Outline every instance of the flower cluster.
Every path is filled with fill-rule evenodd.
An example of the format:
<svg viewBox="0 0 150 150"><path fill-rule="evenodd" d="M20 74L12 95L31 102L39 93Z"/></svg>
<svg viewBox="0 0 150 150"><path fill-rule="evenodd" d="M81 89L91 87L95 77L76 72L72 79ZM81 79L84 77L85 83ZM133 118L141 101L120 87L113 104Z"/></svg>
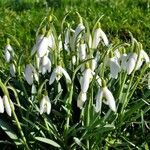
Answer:
<svg viewBox="0 0 150 150"><path fill-rule="evenodd" d="M89 27L84 22L81 16L77 13L79 18L79 22L75 28L67 22L66 25L62 25L62 33L58 37L52 20L52 15L46 23L46 25L42 25L41 29L36 38L36 41L32 49L31 54L24 67L24 78L30 86L34 86L34 83L40 84L41 77L45 78L49 76L48 80L50 85L61 83L61 79L64 75L66 82L65 86L70 87L70 84L74 86L78 95L77 100L77 106L81 109L83 108L85 103L89 98L88 96L90 93L91 83L97 92L97 95L94 90L95 98L92 103L94 104L96 113L101 111L102 102L108 105L113 112L117 112L116 104L115 100L119 97L114 97L112 92L108 89L112 88L110 84L106 85L106 81L117 80L122 72L130 76L133 73L138 70L140 70L144 63L149 64L150 60L148 54L144 50L141 43L137 42L134 38L132 39L134 44L124 44L117 46L112 44L108 39L107 34L103 31L100 23L98 21L95 25L92 32L90 32ZM50 115L51 109L51 104L49 92L40 99L40 114L46 113ZM7 62L10 63L10 71L12 76L15 77L15 69L14 65L11 61L13 60L13 54L14 52L8 41L5 50L5 57ZM77 87L75 82L71 78L74 73L75 69L79 67L78 71L75 75L79 82L80 87ZM47 87L43 88L43 91L48 91Z"/></svg>

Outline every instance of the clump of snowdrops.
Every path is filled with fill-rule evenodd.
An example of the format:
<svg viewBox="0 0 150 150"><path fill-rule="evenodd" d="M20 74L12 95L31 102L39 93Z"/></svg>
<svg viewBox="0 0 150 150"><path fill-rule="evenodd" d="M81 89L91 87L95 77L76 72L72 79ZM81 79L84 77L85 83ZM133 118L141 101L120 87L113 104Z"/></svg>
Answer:
<svg viewBox="0 0 150 150"><path fill-rule="evenodd" d="M115 43L111 43L100 24L100 18L97 20L93 27L89 27L87 21L76 11L77 22L69 21L71 14L68 13L64 18L60 27L61 33L58 33L55 27L56 17L51 15L43 19L37 31L35 43L31 50L25 50L17 40L13 38L7 39L4 51L5 62L8 66L7 70L7 78L0 79L0 85L2 92L0 99L0 113L7 114L9 118L1 120L1 127L18 148L31 149L45 149L49 144L52 149L91 149L95 150L104 147L109 147L122 143L124 139L120 139L121 133L127 130L125 123L136 111L139 111L146 102L141 100L140 106L133 102L135 100L134 95L138 89L138 85L145 84L146 88L150 88L150 76L148 70L150 66L149 56L143 48L142 43L136 40L129 31L130 38L128 43L123 42ZM128 107L131 101L133 104L134 111L131 111L132 107ZM137 146L130 142L129 145L133 147ZM7 124L8 119L12 125ZM14 49L19 49L19 53Z"/></svg>

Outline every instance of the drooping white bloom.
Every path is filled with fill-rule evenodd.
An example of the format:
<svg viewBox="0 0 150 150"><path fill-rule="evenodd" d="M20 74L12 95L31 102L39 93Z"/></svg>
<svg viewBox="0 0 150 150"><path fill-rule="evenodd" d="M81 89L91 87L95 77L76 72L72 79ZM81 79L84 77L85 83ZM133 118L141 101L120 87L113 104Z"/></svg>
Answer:
<svg viewBox="0 0 150 150"><path fill-rule="evenodd" d="M140 50L139 57L138 61L137 62L136 70L139 70L141 67L144 61L147 63L149 63L150 61L148 54L143 50Z"/></svg>
<svg viewBox="0 0 150 150"><path fill-rule="evenodd" d="M49 97L46 95L45 97L44 95L40 103L40 114L47 113L49 115L51 111L51 103Z"/></svg>
<svg viewBox="0 0 150 150"><path fill-rule="evenodd" d="M6 112L8 115L11 116L11 112L12 112L11 107L12 106L12 109L14 110L14 105L13 102L10 100L11 104L9 103L8 97L5 95L3 96L4 107L5 107ZM10 105L12 105L10 106Z"/></svg>
<svg viewBox="0 0 150 150"><path fill-rule="evenodd" d="M127 73L129 76L131 74L135 67L138 55L135 53L132 53L128 54L128 60L126 65Z"/></svg>
<svg viewBox="0 0 150 150"><path fill-rule="evenodd" d="M70 51L69 46L70 42L70 38L71 34L70 33L70 29L68 27L65 32L64 46L64 48L68 53Z"/></svg>
<svg viewBox="0 0 150 150"><path fill-rule="evenodd" d="M2 97L0 95L0 113L4 113L4 105Z"/></svg>
<svg viewBox="0 0 150 150"><path fill-rule="evenodd" d="M84 31L85 27L83 24L84 23L79 23L75 30L74 39L75 41L76 39L81 32Z"/></svg>
<svg viewBox="0 0 150 150"><path fill-rule="evenodd" d="M121 70L122 68L125 72L127 69L127 54L123 53L125 54L122 54L120 58L121 62Z"/></svg>
<svg viewBox="0 0 150 150"><path fill-rule="evenodd" d="M65 76L66 80L67 83L71 83L71 79L69 75L64 68L62 68L59 64L53 71L50 77L49 84L51 85L55 80L58 81L59 81L63 74Z"/></svg>
<svg viewBox="0 0 150 150"><path fill-rule="evenodd" d="M93 43L92 44L92 48L96 49L101 41L102 40L107 47L109 43L109 42L107 37L105 33L103 32L101 28L97 28L94 32Z"/></svg>
<svg viewBox="0 0 150 150"><path fill-rule="evenodd" d="M45 54L46 56L46 54L48 50L49 43L49 39L47 37L43 37L37 48L37 53L39 57L43 57Z"/></svg>
<svg viewBox="0 0 150 150"><path fill-rule="evenodd" d="M115 100L112 94L109 89L105 86L106 87L101 88L100 87L96 96L96 102L95 111L97 112L101 111L102 102L103 96L106 100L106 102L105 103L109 105L110 109L115 112L117 111L116 106Z"/></svg>
<svg viewBox="0 0 150 150"><path fill-rule="evenodd" d="M118 78L118 74L121 70L120 66L118 62L118 59L115 57L113 57L109 59L110 75L112 79L113 78L117 79Z"/></svg>
<svg viewBox="0 0 150 150"><path fill-rule="evenodd" d="M43 34L39 35L38 35L36 39L36 42L32 49L31 54L32 55L34 55L36 53L37 49L38 48L40 43L42 40L44 36Z"/></svg>
<svg viewBox="0 0 150 150"><path fill-rule="evenodd" d="M102 102L103 95L103 91L99 88L95 98L96 102L95 109L96 112L101 112Z"/></svg>
<svg viewBox="0 0 150 150"><path fill-rule="evenodd" d="M34 68L31 64L27 64L25 68L24 74L25 72L25 78L29 85L32 85L33 83L34 72L35 72Z"/></svg>
<svg viewBox="0 0 150 150"><path fill-rule="evenodd" d="M75 65L76 63L76 56L74 54L72 57L72 64Z"/></svg>
<svg viewBox="0 0 150 150"><path fill-rule="evenodd" d="M40 71L41 71L43 75L48 71L49 73L51 70L51 61L48 57L47 55L46 55L42 57L40 61L41 61L40 66Z"/></svg>
<svg viewBox="0 0 150 150"><path fill-rule="evenodd" d="M79 45L79 57L81 61L85 60L86 58L86 44L83 43Z"/></svg>
<svg viewBox="0 0 150 150"><path fill-rule="evenodd" d="M53 34L52 31L48 37L48 47L52 49L53 51L55 47L55 39Z"/></svg>
<svg viewBox="0 0 150 150"><path fill-rule="evenodd" d="M103 90L103 95L106 99L109 106L112 111L116 112L117 108L116 110L116 105L115 100L112 94L108 88L106 87L104 87Z"/></svg>
<svg viewBox="0 0 150 150"><path fill-rule="evenodd" d="M12 58L13 49L10 44L7 44L5 48L5 58L6 62L8 62L9 63Z"/></svg>
<svg viewBox="0 0 150 150"><path fill-rule="evenodd" d="M89 68L85 69L85 71L83 73L83 77L82 77L80 82L81 86L81 91L85 93L86 93L89 87L89 85L93 77L94 73L90 68Z"/></svg>
<svg viewBox="0 0 150 150"><path fill-rule="evenodd" d="M12 62L10 65L10 73L12 77L13 77L17 76L15 75L16 73L16 69L14 64Z"/></svg>
<svg viewBox="0 0 150 150"><path fill-rule="evenodd" d="M77 107L79 107L81 109L83 106L87 98L87 93L81 91L78 96L77 103Z"/></svg>
<svg viewBox="0 0 150 150"><path fill-rule="evenodd" d="M91 68L93 72L97 67L98 62L100 59L100 54L98 50L96 53L96 57L95 55L94 59L92 59L92 65Z"/></svg>

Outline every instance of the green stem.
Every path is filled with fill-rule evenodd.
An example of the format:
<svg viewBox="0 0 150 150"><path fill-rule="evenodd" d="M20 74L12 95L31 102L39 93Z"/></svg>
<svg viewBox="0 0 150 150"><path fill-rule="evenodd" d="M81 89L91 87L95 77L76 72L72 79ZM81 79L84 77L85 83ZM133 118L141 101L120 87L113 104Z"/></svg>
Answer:
<svg viewBox="0 0 150 150"><path fill-rule="evenodd" d="M12 111L13 116L17 125L19 131L22 139L27 150L31 150L30 149L26 141L26 139L23 132L19 121L13 107L11 101L10 100L9 93L6 87L2 82L0 79L0 86L4 93L8 98L9 103Z"/></svg>

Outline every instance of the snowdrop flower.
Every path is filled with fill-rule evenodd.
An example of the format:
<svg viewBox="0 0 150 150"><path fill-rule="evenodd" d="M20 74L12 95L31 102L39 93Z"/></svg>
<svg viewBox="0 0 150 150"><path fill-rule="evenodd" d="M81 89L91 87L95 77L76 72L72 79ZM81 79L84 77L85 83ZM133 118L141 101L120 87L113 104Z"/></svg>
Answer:
<svg viewBox="0 0 150 150"><path fill-rule="evenodd" d="M64 46L64 48L67 52L71 51L69 49L70 39L70 35L71 37L70 33L70 29L68 27L65 32Z"/></svg>
<svg viewBox="0 0 150 150"><path fill-rule="evenodd" d="M40 114L47 113L49 115L51 111L51 103L49 98L48 95L47 95L43 96L43 97L40 103Z"/></svg>
<svg viewBox="0 0 150 150"><path fill-rule="evenodd" d="M122 68L125 72L127 69L127 54L125 53L123 54L122 54L120 58L121 62L121 70Z"/></svg>
<svg viewBox="0 0 150 150"><path fill-rule="evenodd" d="M128 53L128 57L127 55L128 59L127 64L126 63L127 74L130 75L134 69L135 67L138 55L135 53L130 53L129 55Z"/></svg>
<svg viewBox="0 0 150 150"><path fill-rule="evenodd" d="M87 93L81 91L79 94L77 101L77 107L79 107L81 109L83 106L87 98Z"/></svg>
<svg viewBox="0 0 150 150"><path fill-rule="evenodd" d="M110 109L115 112L117 111L116 106L115 100L112 94L109 89L108 89L104 80L102 80L102 84L103 84L101 89L100 87L96 96L96 102L95 111L98 112L101 110L102 103L102 99L105 98L106 100L106 102L105 103L109 105Z"/></svg>
<svg viewBox="0 0 150 150"><path fill-rule="evenodd" d="M53 71L50 77L49 84L51 85L55 80L58 81L59 81L63 74L65 76L67 83L71 83L71 79L69 75L64 68L62 68L59 64Z"/></svg>
<svg viewBox="0 0 150 150"><path fill-rule="evenodd" d="M136 70L139 70L141 67L144 61L147 63L149 63L150 61L148 54L142 49L143 50L140 50L138 62L137 63Z"/></svg>
<svg viewBox="0 0 150 150"><path fill-rule="evenodd" d="M43 57L45 54L46 56L46 54L48 50L49 43L49 39L47 37L43 37L43 38L39 44L37 48L37 53L39 57Z"/></svg>
<svg viewBox="0 0 150 150"><path fill-rule="evenodd" d="M80 33L84 31L85 27L83 24L84 23L79 23L75 30L74 39L76 42L76 39Z"/></svg>
<svg viewBox="0 0 150 150"><path fill-rule="evenodd" d="M4 105L2 97L0 95L0 113L4 113Z"/></svg>
<svg viewBox="0 0 150 150"><path fill-rule="evenodd" d="M5 58L6 62L8 62L9 63L12 58L13 50L13 49L10 44L10 40L8 38L7 41L7 45L5 47Z"/></svg>
<svg viewBox="0 0 150 150"><path fill-rule="evenodd" d="M80 81L81 87L81 91L85 93L86 93L89 87L89 85L93 77L94 73L91 69L90 69L88 64L86 64L86 68L84 72L83 71L83 76L82 76Z"/></svg>
<svg viewBox="0 0 150 150"><path fill-rule="evenodd" d="M110 72L110 77L116 79L118 78L118 74L121 70L120 66L118 62L118 59L115 57L111 57L113 58L109 58L109 62Z"/></svg>
<svg viewBox="0 0 150 150"><path fill-rule="evenodd" d="M40 43L44 37L44 34L40 34L42 35L38 35L36 39L36 43L33 47L31 53L31 55L34 55L37 50L38 46L39 48Z"/></svg>
<svg viewBox="0 0 150 150"><path fill-rule="evenodd" d="M80 61L82 61L86 59L86 44L82 43L80 44L78 50L79 48L79 55Z"/></svg>
<svg viewBox="0 0 150 150"><path fill-rule="evenodd" d="M91 67L93 72L97 67L98 62L100 59L100 54L98 50L96 53L96 57L95 55L94 59L92 59L92 66Z"/></svg>
<svg viewBox="0 0 150 150"><path fill-rule="evenodd" d="M14 64L12 62L10 65L10 73L12 77L13 77L17 76L15 75L16 73L16 69Z"/></svg>
<svg viewBox="0 0 150 150"><path fill-rule="evenodd" d="M98 28L94 31L93 41L92 46L92 48L96 49L101 41L102 39L104 43L107 47L109 44L109 43L108 39L106 35L102 30L100 27L100 23L97 24Z"/></svg>
<svg viewBox="0 0 150 150"><path fill-rule="evenodd" d="M55 48L55 39L53 33L51 32L48 37L48 47L52 49L53 51Z"/></svg>
<svg viewBox="0 0 150 150"><path fill-rule="evenodd" d="M14 105L12 101L10 99L10 104L8 98L5 94L3 97L4 106L7 114L11 117L11 111L12 113L11 107L12 106L13 111L14 109ZM10 105L11 102L11 106Z"/></svg>
<svg viewBox="0 0 150 150"><path fill-rule="evenodd" d="M39 78L35 76L37 76L34 68L31 64L27 64L25 68L24 74L25 72L25 78L28 84L31 85L33 84L33 77ZM36 80L38 80L37 78Z"/></svg>
<svg viewBox="0 0 150 150"><path fill-rule="evenodd" d="M75 65L76 63L76 56L74 54L72 57L72 64Z"/></svg>
<svg viewBox="0 0 150 150"><path fill-rule="evenodd" d="M41 61L40 65L41 63L40 68L40 69L43 75L48 71L49 73L51 70L51 61L48 57L48 55L47 57L46 55L42 57L40 61Z"/></svg>

